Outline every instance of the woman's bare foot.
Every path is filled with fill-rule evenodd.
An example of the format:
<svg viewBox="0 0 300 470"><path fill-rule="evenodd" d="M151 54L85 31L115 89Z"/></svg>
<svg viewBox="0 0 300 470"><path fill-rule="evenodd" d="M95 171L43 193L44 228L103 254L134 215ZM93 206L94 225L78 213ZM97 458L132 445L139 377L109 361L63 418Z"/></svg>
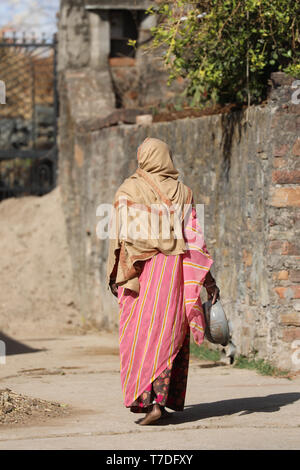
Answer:
<svg viewBox="0 0 300 470"><path fill-rule="evenodd" d="M148 413L147 414L144 419L142 419L139 423L139 425L147 425L151 424L156 421L162 416L162 412L159 405L155 404L154 403L153 409Z"/></svg>

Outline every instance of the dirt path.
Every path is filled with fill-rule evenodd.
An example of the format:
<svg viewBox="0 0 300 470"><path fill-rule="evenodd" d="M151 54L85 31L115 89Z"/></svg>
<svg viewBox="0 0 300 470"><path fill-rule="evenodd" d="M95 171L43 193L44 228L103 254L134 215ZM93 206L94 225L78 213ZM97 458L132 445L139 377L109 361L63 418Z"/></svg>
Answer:
<svg viewBox="0 0 300 470"><path fill-rule="evenodd" d="M0 424L0 449L106 449L111 450L138 449L300 449L300 377L290 380L282 378L263 377L255 372L236 369L229 366L212 367L213 364L192 360L190 365L185 412L173 414L169 421L144 428L134 422L138 418L123 407L119 371L118 340L114 335L104 333L78 336L67 335L59 337L27 338L19 340L29 348L22 353L8 355L5 366L0 364L0 389L9 388L15 393L51 402L58 402L64 405L65 413L61 416L50 417L46 415L30 416L23 423L11 424Z"/></svg>

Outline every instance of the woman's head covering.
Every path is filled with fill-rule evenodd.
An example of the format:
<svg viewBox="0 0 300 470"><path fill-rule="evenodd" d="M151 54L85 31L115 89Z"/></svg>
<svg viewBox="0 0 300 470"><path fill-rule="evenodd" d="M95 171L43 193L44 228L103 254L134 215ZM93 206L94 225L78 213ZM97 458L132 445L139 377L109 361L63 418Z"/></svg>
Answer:
<svg viewBox="0 0 300 470"><path fill-rule="evenodd" d="M138 168L132 176L126 179L116 192L114 204L116 228L115 234L116 238L110 240L107 275L108 283L116 261L117 250L120 250L118 267L116 279L116 283L139 292L137 261L147 260L159 252L169 255L184 253L187 249L181 229L181 238L174 230L175 218L174 211L181 214L182 221L185 213L186 205L190 205L192 201L192 190L178 180L178 172L174 166L170 150L166 143L156 138L147 138L139 147L137 152ZM160 221L159 226L159 232L156 237L150 237L151 228L146 237L133 240L129 235L121 238L119 229L122 224L128 226L130 220L130 210L134 214L133 209L139 208L147 225L151 224L151 212L154 207L160 207L159 212ZM168 237L163 236L161 217L166 217L170 226ZM124 203L128 210L124 212ZM124 218L126 213L126 225ZM131 219L134 221L134 215Z"/></svg>
<svg viewBox="0 0 300 470"><path fill-rule="evenodd" d="M178 179L178 172L174 166L172 159L170 150L167 144L159 139L153 138L147 138L141 145L138 149L137 160L138 158L138 166L143 170L152 174L158 175L162 179L171 177L169 178Z"/></svg>
<svg viewBox="0 0 300 470"><path fill-rule="evenodd" d="M180 206L182 210L185 203L186 204L191 191L190 189L178 180L179 173L178 172L174 165L169 147L165 142L155 138L147 138L138 149L137 157L138 161L138 166L137 173L145 179L154 187L154 184L163 202L166 197L174 205Z"/></svg>

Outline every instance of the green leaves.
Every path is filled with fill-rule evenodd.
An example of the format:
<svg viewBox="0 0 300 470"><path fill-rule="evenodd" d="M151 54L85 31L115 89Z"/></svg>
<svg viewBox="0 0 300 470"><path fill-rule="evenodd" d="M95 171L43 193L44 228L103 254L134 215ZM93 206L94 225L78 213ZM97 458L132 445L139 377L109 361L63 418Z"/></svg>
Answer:
<svg viewBox="0 0 300 470"><path fill-rule="evenodd" d="M128 45L134 47L132 48L136 48L136 44L137 42L136 40L128 39L128 43L127 43Z"/></svg>
<svg viewBox="0 0 300 470"><path fill-rule="evenodd" d="M300 0L218 0L204 0L200 1L176 0L174 1L163 1L148 10L150 14L157 13L160 20L158 26L152 29L154 38L150 48L163 46L167 49L163 59L169 68L170 80L180 76L188 78L186 94L194 105L198 106L208 102L247 102L249 92L252 102L260 102L265 98L269 76L272 71L283 70L296 78L300 78L299 26Z"/></svg>

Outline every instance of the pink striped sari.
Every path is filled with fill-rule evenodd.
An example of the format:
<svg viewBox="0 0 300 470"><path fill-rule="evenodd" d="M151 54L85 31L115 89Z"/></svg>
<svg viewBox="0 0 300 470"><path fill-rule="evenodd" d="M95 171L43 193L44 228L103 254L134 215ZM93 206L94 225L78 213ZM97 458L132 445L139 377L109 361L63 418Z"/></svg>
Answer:
<svg viewBox="0 0 300 470"><path fill-rule="evenodd" d="M202 232L197 220L195 209L193 209L184 231L185 238L188 243L188 251L183 254L167 256L160 253L145 261L139 278L140 284L140 293L118 286L119 316L119 334L121 378L125 406L129 407L166 368L171 366L182 345L187 333L187 327L192 332L195 342L199 345L203 342L205 325L200 293L204 279L213 262L206 248Z"/></svg>

